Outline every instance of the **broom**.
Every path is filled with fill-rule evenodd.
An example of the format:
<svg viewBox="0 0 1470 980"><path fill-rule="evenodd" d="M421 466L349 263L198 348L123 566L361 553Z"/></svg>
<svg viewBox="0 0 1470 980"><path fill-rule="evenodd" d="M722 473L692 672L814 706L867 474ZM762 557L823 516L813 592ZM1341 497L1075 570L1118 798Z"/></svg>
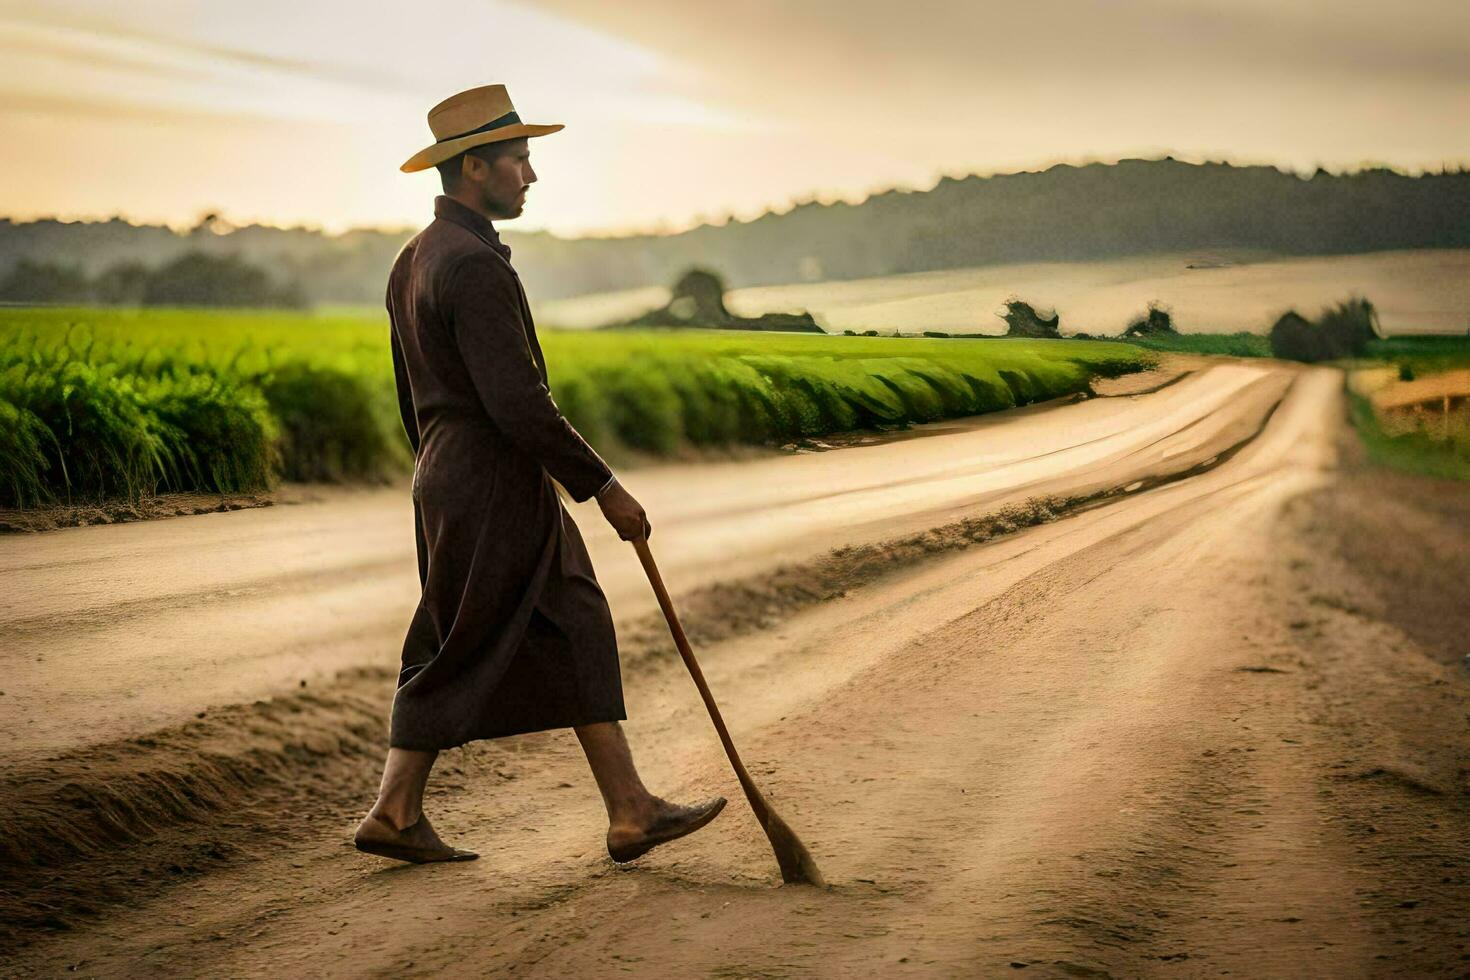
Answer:
<svg viewBox="0 0 1470 980"><path fill-rule="evenodd" d="M697 687L748 801L770 842L785 884L806 883L825 888L825 881L806 847L785 821L769 807L741 760L680 624L648 546L646 537L641 536L632 540L666 618L682 658Z"/></svg>

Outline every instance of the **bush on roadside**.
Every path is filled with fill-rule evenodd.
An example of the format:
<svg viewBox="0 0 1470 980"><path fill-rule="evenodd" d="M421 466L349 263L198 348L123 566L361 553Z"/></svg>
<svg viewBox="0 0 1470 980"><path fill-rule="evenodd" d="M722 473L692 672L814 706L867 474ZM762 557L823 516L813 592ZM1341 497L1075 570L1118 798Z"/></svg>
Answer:
<svg viewBox="0 0 1470 980"><path fill-rule="evenodd" d="M1273 357L1312 363L1364 355L1370 343L1378 334L1376 310L1365 298L1355 297L1324 310L1315 324L1292 310L1281 316L1270 331L1269 340Z"/></svg>

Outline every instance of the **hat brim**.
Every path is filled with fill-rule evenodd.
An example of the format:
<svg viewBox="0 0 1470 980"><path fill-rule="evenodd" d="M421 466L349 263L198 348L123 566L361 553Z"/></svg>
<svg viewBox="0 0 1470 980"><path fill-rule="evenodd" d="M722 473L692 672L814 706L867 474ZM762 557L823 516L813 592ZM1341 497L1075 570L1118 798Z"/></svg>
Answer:
<svg viewBox="0 0 1470 980"><path fill-rule="evenodd" d="M515 124L488 132L469 135L445 142L433 144L421 150L400 166L400 170L406 173L426 170L468 149L488 143L526 137L544 136L562 130L564 124Z"/></svg>

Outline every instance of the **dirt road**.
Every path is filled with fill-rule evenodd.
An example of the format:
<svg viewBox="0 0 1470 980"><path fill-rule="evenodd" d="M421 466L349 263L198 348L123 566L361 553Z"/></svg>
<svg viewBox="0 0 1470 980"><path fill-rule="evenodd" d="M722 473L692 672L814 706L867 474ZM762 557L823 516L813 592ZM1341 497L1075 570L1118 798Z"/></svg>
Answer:
<svg viewBox="0 0 1470 980"><path fill-rule="evenodd" d="M783 889L679 665L633 598L637 561L589 534L624 640L631 738L650 784L668 796L732 795L732 807L705 831L619 869L601 851L600 803L569 732L476 744L442 756L427 804L444 836L481 851L481 861L444 867L397 867L352 851L346 836L373 793L392 678L379 650L320 654L328 665L370 665L260 704L240 705L140 738L152 691L105 718L96 709L145 669L145 643L88 649L59 628L40 639L41 616L66 623L67 603L7 604L7 699L38 679L14 652L82 662L81 695L35 695L3 832L45 852L19 902L8 973L88 975L979 976L1383 976L1470 971L1467 677L1456 652L1470 623L1455 598L1435 599L1434 583L1463 569L1469 508L1460 490L1436 488L1433 508L1403 498L1373 509L1385 481L1342 468L1340 376L1331 371L1225 367L1147 394L1023 413L945 435L756 464L721 546L696 547L725 524L720 474L700 486L641 473L633 491L662 519L651 542L748 763L811 847L833 887ZM343 584L308 541L287 545L282 585L254 594L230 575L281 550L278 529L238 536L234 559L199 561L194 591L288 610L341 586L344 623L402 615L371 582L412 572L374 559L372 518L345 516L339 531L362 544L359 585ZM219 647L208 664L173 651L158 665L180 677L174 715L201 694L281 687L293 676L270 647L297 641L285 613L242 638L251 667L223 667L242 652ZM118 551L112 579L73 589L83 612L137 584L135 623L154 621L142 544ZM1059 513L995 509L1039 492L1080 501ZM230 628L232 601L182 603ZM45 811L50 838L38 835L23 806Z"/></svg>
<svg viewBox="0 0 1470 980"><path fill-rule="evenodd" d="M339 669L395 662L418 591L407 489L332 494L322 503L0 538L0 667L8 678L0 705L0 729L19 733L14 751L30 758L178 722L207 707L241 703L323 681ZM718 464L660 466L626 472L621 478L652 515L655 552L670 586L686 591L808 560L834 547L889 540L1040 493L1071 495L1178 471L1228 449L1254 433L1286 384L1282 375L1253 366L1226 365L1193 373L1153 394L1099 399L921 427L925 435L836 451ZM617 538L593 502L571 505L616 618L626 621L657 608L633 549Z"/></svg>

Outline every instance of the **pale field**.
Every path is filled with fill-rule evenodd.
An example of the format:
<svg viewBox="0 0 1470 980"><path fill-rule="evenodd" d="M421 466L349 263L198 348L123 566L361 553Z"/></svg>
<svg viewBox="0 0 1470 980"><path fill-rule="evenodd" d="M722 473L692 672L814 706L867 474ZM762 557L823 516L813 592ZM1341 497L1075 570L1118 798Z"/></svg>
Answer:
<svg viewBox="0 0 1470 980"><path fill-rule="evenodd" d="M864 279L745 288L727 293L727 307L739 315L810 310L826 330L936 331L997 334L1005 328L997 314L1011 295L1060 313L1062 333L1117 334L1153 300L1171 309L1178 329L1187 333L1263 333L1289 308L1314 317L1323 307L1354 295L1364 295L1378 308L1385 333L1465 332L1470 326L1470 253L1469 249L1396 251L1353 255L1286 258L1232 253L1181 253L1096 262L1011 264ZM647 287L547 302L536 307L537 318L549 325L593 328L666 303L667 288Z"/></svg>

